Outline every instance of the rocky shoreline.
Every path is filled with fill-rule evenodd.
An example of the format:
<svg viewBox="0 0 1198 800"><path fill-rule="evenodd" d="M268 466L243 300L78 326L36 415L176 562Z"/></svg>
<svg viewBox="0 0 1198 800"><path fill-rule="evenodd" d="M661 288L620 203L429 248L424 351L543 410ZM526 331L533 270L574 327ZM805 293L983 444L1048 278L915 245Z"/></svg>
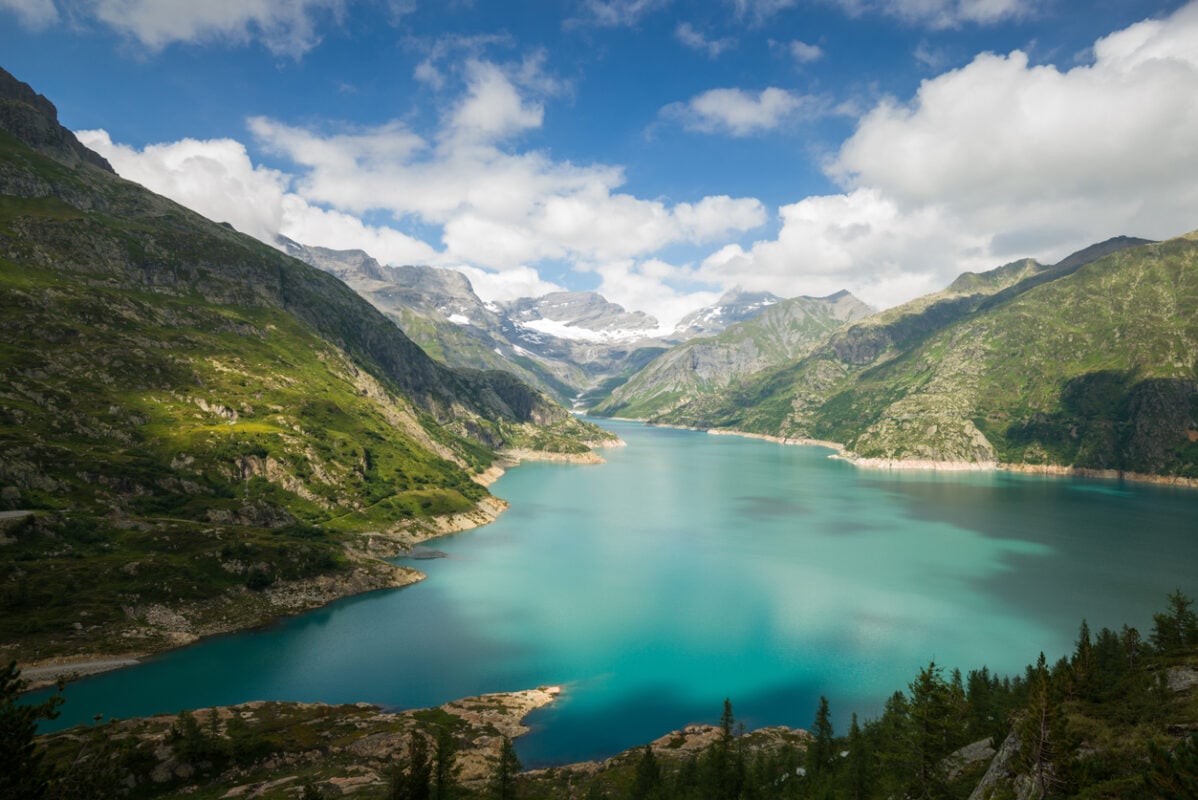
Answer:
<svg viewBox="0 0 1198 800"><path fill-rule="evenodd" d="M726 429L707 429L652 423L656 427L669 427L687 430L703 431L711 435L727 435L764 440L786 445L815 446L836 450L828 457L847 462L864 469L908 471L969 472L990 472L999 471L1035 475L1129 481L1198 490L1198 479L1184 477L1058 465L1017 464L1000 462L941 461L924 459L895 459L863 458L847 450L844 445L836 442L798 437L792 438Z"/></svg>

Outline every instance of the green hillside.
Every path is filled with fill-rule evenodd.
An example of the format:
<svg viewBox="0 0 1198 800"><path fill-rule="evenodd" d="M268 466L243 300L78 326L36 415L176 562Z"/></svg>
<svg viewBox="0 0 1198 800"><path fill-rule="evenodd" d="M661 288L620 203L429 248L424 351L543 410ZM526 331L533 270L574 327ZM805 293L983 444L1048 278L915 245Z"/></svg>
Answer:
<svg viewBox="0 0 1198 800"><path fill-rule="evenodd" d="M0 644L22 658L85 650L156 649L166 641L148 608L191 609L184 632L256 622L271 614L252 590L324 574L340 582L331 595L408 581L398 568L354 555L359 535L403 531L433 517L472 511L489 493L471 477L492 464L495 449L509 447L585 453L588 441L607 437L506 373L447 369L430 359L394 325L338 280L119 178L56 123L54 107L6 74L0 75L0 511L33 512L0 521Z"/></svg>
<svg viewBox="0 0 1198 800"><path fill-rule="evenodd" d="M840 326L867 315L870 309L846 291L825 298L795 297L771 305L753 318L730 326L716 335L683 343L663 353L590 411L597 415L643 419L668 412L699 397L720 391L738 378L788 362L808 352Z"/></svg>
<svg viewBox="0 0 1198 800"><path fill-rule="evenodd" d="M860 458L1056 465L1198 478L1198 394L1195 371L1198 348L1198 243L1191 236L1157 244L1115 239L1053 267L1002 268L986 275L960 279L947 291L880 313L837 334L810 355L783 368L753 376L718 396L660 417L661 421L841 442Z"/></svg>

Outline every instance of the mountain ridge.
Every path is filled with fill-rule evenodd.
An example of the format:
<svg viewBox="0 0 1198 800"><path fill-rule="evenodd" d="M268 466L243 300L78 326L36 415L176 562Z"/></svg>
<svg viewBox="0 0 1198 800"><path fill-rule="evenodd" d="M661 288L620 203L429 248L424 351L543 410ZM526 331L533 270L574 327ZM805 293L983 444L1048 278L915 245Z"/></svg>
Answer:
<svg viewBox="0 0 1198 800"><path fill-rule="evenodd" d="M837 442L866 465L1007 465L1034 470L1071 468L1192 480L1198 465L1192 437L1198 410L1192 355L1198 336L1195 326L1197 248L1187 236L1156 244L1118 237L1082 251L1049 268L1030 264L1000 267L984 291L967 295L941 291L850 325L800 361L747 379L723 394L659 417L657 421L694 427L725 428L789 438Z"/></svg>
<svg viewBox="0 0 1198 800"><path fill-rule="evenodd" d="M815 346L838 327L867 315L871 310L846 290L821 298L801 297L770 300L755 314L732 324L711 336L692 339L663 353L623 385L615 389L608 399L589 410L598 416L648 417L668 412L702 395L717 392L737 379L798 357Z"/></svg>

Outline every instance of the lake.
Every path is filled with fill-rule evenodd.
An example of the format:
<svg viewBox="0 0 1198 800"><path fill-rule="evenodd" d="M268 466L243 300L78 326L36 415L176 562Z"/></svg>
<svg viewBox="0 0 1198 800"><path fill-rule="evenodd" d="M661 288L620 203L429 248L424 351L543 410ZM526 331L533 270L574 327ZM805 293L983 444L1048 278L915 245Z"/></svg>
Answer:
<svg viewBox="0 0 1198 800"><path fill-rule="evenodd" d="M694 722L716 722L726 696L745 725L810 725L821 694L828 697L838 733L845 731L851 711L870 718L930 660L945 666L1017 674L1043 650L1051 661L1070 652L1082 617L1094 629L1133 624L1146 636L1169 591L1198 591L1198 492L1141 484L1006 474L866 471L830 458L828 450L603 420L629 444L604 451L605 465L530 463L512 469L491 488L513 506L492 525L429 543L449 557L410 562L430 576L415 586L353 598L258 631L212 638L137 666L70 684L58 728L106 716L136 716L261 699L373 703L404 708L429 706L476 694L556 684L566 688L562 700L532 716L535 731L516 743L526 767L606 756Z"/></svg>

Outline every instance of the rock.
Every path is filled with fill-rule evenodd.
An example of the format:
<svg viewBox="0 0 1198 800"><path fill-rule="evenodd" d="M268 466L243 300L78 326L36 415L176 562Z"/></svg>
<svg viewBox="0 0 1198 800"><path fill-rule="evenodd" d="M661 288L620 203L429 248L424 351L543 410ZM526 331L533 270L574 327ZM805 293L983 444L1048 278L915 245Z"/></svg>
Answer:
<svg viewBox="0 0 1198 800"><path fill-rule="evenodd" d="M992 738L988 738L974 742L959 749L949 756L950 763L949 778L951 780L957 777L969 766L980 761L991 761L997 752L994 748Z"/></svg>
<svg viewBox="0 0 1198 800"><path fill-rule="evenodd" d="M1188 692L1198 686L1198 668L1190 665L1184 665L1169 668L1166 673L1166 683L1168 688L1175 693Z"/></svg>
<svg viewBox="0 0 1198 800"><path fill-rule="evenodd" d="M335 797L348 796L365 789L383 786L384 782L374 773L369 773L365 775L350 777L334 777L317 784L317 788L324 792L326 796Z"/></svg>
<svg viewBox="0 0 1198 800"><path fill-rule="evenodd" d="M1012 732L1003 742L983 777L970 795L968 800L993 800L999 797L1012 797L1016 800L1031 800L1044 796L1036 780L1029 775L1018 772L1016 760L1020 750L1020 740Z"/></svg>

